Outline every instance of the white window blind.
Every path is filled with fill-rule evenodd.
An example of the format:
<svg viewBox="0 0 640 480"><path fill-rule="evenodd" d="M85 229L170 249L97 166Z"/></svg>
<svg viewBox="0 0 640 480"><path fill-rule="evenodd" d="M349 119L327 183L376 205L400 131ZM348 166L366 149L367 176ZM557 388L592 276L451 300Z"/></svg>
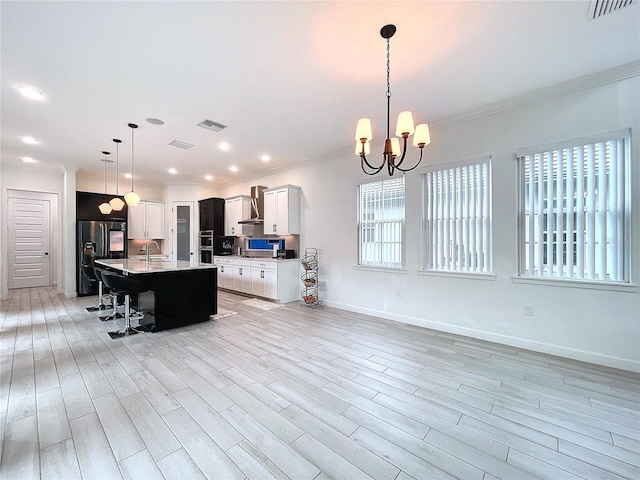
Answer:
<svg viewBox="0 0 640 480"><path fill-rule="evenodd" d="M358 213L359 265L389 267L398 268L403 266L405 203L405 178L399 177L360 185L358 189L358 198L359 204Z"/></svg>
<svg viewBox="0 0 640 480"><path fill-rule="evenodd" d="M595 138L518 152L520 180L520 275L525 276L604 281L629 282L626 263L625 230L626 226L628 130L602 138Z"/></svg>
<svg viewBox="0 0 640 480"><path fill-rule="evenodd" d="M426 232L424 245L427 270L454 272L488 273L492 271L491 195L491 175L490 158L489 156L430 169L423 175L423 189L425 197L424 222Z"/></svg>

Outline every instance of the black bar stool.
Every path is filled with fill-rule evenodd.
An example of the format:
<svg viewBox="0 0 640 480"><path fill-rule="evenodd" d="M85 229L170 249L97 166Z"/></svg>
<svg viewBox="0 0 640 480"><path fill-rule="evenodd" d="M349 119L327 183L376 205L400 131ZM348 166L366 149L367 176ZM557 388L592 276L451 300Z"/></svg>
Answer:
<svg viewBox="0 0 640 480"><path fill-rule="evenodd" d="M86 310L90 312L108 309L112 306L105 304L105 297L110 299L110 295L103 295L103 284L102 280L98 276L95 265L93 262L94 259L92 255L85 255L84 262L82 266L82 270L85 275L89 278L90 283L98 282L98 297L99 301L97 306L87 307Z"/></svg>
<svg viewBox="0 0 640 480"><path fill-rule="evenodd" d="M105 321L112 320L118 318L123 318L125 314L118 312L118 307L122 306L122 301L118 305L118 295L114 291L110 290L107 285L107 289L109 289L109 293L102 295L109 299L109 307L112 310L105 315L99 315L100 320ZM105 270L101 268L95 267L94 270L97 279L99 280L100 284L106 285L104 282L102 275Z"/></svg>
<svg viewBox="0 0 640 480"><path fill-rule="evenodd" d="M124 311L125 325L121 330L108 332L112 339L141 333L141 331L131 326L131 319L137 319L138 323L145 315L134 311L132 316L130 306L131 300L131 296L137 296L138 294L148 290L142 281L130 277L117 274L109 271L103 270L101 273L103 281L115 294L123 294L125 298L125 307Z"/></svg>

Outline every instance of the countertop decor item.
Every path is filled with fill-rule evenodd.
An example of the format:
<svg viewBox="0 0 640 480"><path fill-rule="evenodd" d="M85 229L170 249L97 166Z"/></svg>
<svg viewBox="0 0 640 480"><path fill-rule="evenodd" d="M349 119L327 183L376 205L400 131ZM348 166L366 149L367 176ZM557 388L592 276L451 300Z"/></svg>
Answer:
<svg viewBox="0 0 640 480"><path fill-rule="evenodd" d="M382 163L378 166L373 166L366 158L370 151L369 143L373 137L370 118L362 118L358 121L355 138L356 142L356 153L361 159L361 168L366 175L374 175L380 172L386 164L389 175L393 176L395 169L405 172L415 169L421 163L424 146L430 143L429 129L427 124L421 124L414 127L413 116L410 111L403 111L398 116L396 136L403 138L403 149L400 153L400 140L396 138L390 139L390 100L391 96L390 85L390 38L396 33L396 25L389 24L381 28L380 35L387 41L387 70L386 74L387 84L387 110L386 137ZM408 137L414 134L413 145L420 148L420 156L418 162L413 167L405 169L401 167L406 155ZM402 156L396 161L398 155Z"/></svg>

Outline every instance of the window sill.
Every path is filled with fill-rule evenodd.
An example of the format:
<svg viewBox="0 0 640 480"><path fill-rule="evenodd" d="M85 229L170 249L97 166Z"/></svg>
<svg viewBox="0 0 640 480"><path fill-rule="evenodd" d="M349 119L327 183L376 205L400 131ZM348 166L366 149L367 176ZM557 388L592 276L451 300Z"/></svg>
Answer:
<svg viewBox="0 0 640 480"><path fill-rule="evenodd" d="M385 267L377 266L354 265L354 269L358 270L367 271L372 271L386 273L390 273L407 274L408 270L404 268Z"/></svg>
<svg viewBox="0 0 640 480"><path fill-rule="evenodd" d="M573 288L592 289L597 290L614 291L632 293L637 293L639 290L639 286L635 284L612 282L606 282L583 280L564 279L554 278L548 278L512 276L512 283L530 284Z"/></svg>
<svg viewBox="0 0 640 480"><path fill-rule="evenodd" d="M476 280L491 281L495 281L498 275L491 273L467 272L441 271L431 270L417 270L418 275L429 276L449 277L456 278L463 278Z"/></svg>

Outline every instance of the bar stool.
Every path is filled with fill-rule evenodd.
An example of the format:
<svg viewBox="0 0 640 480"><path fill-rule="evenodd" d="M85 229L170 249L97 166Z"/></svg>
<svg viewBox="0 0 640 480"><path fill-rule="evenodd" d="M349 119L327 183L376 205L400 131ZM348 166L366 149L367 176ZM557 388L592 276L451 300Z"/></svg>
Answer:
<svg viewBox="0 0 640 480"><path fill-rule="evenodd" d="M131 319L140 321L145 315L135 311L131 315L130 302L130 297L148 290L142 281L104 270L102 273L102 278L105 284L116 294L124 294L125 298L125 325L121 330L108 332L111 338L118 338L141 333L141 331L131 326Z"/></svg>
<svg viewBox="0 0 640 480"><path fill-rule="evenodd" d="M102 280L98 277L95 266L93 263L93 258L89 256L85 256L84 262L82 268L83 273L89 278L90 283L98 282L98 295L99 301L97 306L87 307L86 310L90 312L111 308L111 306L105 303L105 297L110 299L110 295L103 295L103 284Z"/></svg>
<svg viewBox="0 0 640 480"><path fill-rule="evenodd" d="M110 291L102 296L109 299L109 304L107 308L109 308L112 310L105 315L99 315L100 320L105 321L112 320L118 318L123 318L125 314L118 312L118 307L123 305L121 302L118 306L118 295L113 291L109 289ZM95 267L94 270L96 277L100 283L99 285L105 285L104 281L102 276L105 270L97 267Z"/></svg>

